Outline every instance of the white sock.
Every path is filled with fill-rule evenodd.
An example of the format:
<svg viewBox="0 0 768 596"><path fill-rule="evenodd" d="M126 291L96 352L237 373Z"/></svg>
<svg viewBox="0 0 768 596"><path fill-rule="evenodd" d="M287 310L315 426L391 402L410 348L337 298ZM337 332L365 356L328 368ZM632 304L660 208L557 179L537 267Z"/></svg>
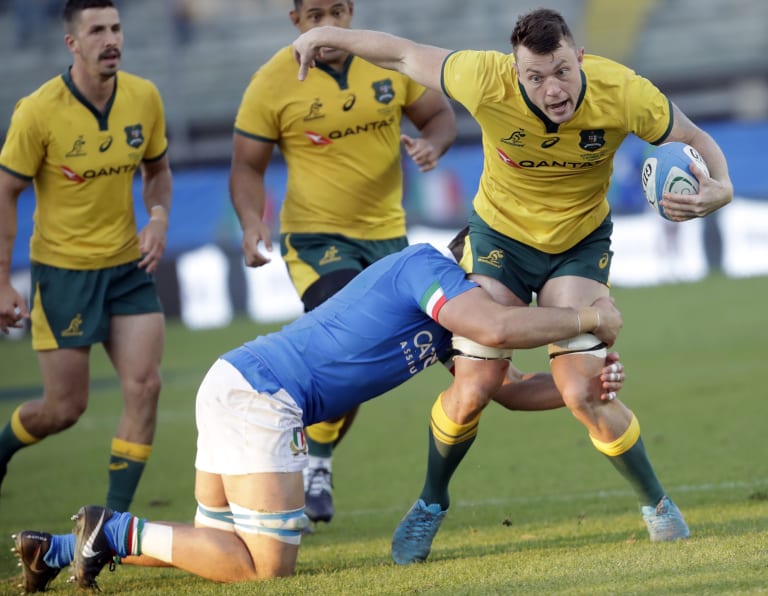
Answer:
<svg viewBox="0 0 768 596"><path fill-rule="evenodd" d="M168 525L156 523L146 522L141 533L141 553L167 563L172 563L173 527Z"/></svg>

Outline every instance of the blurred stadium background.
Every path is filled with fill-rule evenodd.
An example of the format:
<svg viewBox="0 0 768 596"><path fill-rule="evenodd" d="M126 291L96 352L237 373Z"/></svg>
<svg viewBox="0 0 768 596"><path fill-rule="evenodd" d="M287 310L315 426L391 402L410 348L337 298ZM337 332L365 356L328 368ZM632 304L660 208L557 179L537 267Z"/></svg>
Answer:
<svg viewBox="0 0 768 596"><path fill-rule="evenodd" d="M761 0L550 0L544 3L515 0L422 0L417 3L407 0L357 0L354 27L380 29L443 47L509 50L508 38L518 13L544 5L560 10L570 22L578 41L589 51L619 60L657 83L680 107L717 139L728 156L737 200L715 217L679 225L664 222L647 208L638 179L646 144L629 138L617 158L610 198L616 224L613 280L615 285L641 285L695 280L714 272L735 276L768 275L768 178L764 176L760 140L768 137L768 2ZM252 73L278 49L292 41L297 33L288 18L292 0L117 0L126 34L122 68L153 80L163 95L166 106L175 189L167 258L157 278L167 311L193 327L226 325L236 313L245 311L257 320L284 320L300 313L300 306L277 254L269 267L246 271L241 265L239 227L228 200L227 181L232 126L241 95ZM70 65L58 16L64 0L0 0L0 138L4 138L15 101ZM406 162L405 200L413 239L443 242L465 221L482 165L478 128L458 105L460 137L436 171L422 176ZM19 204L19 230L13 258L14 282L22 289L27 286L28 244L35 197L28 191ZM269 218L276 234L286 168L278 154L268 173ZM142 207L136 206L140 224L147 220Z"/></svg>

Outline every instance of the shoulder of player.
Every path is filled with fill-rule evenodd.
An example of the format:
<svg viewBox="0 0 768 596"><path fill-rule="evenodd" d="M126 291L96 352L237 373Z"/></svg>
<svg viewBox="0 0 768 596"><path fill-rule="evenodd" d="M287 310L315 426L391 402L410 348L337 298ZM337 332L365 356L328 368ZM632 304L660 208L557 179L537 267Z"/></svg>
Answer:
<svg viewBox="0 0 768 596"><path fill-rule="evenodd" d="M602 79L608 81L612 81L621 80L636 74L632 69L625 65L611 59L601 56L585 53L582 68L588 77Z"/></svg>
<svg viewBox="0 0 768 596"><path fill-rule="evenodd" d="M265 62L257 68L255 74L262 73L267 73L271 74L278 73L282 73L289 71L293 73L294 78L298 79L298 63L294 56L293 47L289 45L283 47L276 52Z"/></svg>
<svg viewBox="0 0 768 596"><path fill-rule="evenodd" d="M299 83L298 78L298 64L294 57L292 46L285 46L279 50L270 58L256 69L248 82L249 85L264 81L268 89L279 87L288 82L294 82ZM305 85L311 84L311 77L301 84Z"/></svg>
<svg viewBox="0 0 768 596"><path fill-rule="evenodd" d="M466 64L476 64L478 68L487 69L493 67L507 69L515 63L514 54L510 53L505 53L495 50L480 50L466 49L451 52L445 59L446 63L454 61L460 61Z"/></svg>
<svg viewBox="0 0 768 596"><path fill-rule="evenodd" d="M118 91L122 88L127 88L134 89L138 91L157 92L159 93L157 86L152 80L126 71L120 71L117 76L118 86Z"/></svg>

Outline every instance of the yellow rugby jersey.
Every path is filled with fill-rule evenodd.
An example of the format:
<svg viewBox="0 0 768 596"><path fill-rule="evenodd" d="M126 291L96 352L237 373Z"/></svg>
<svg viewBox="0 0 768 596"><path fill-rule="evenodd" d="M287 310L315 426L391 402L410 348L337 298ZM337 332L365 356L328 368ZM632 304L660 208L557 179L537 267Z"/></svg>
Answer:
<svg viewBox="0 0 768 596"><path fill-rule="evenodd" d="M672 128L671 103L652 83L621 64L597 56L585 55L582 69L583 88L573 119L559 125L551 122L528 98L516 75L513 55L489 51L459 51L449 55L443 63L442 82L445 93L465 106L481 126L484 167L473 203L474 208L485 222L500 233L550 254L560 253L572 247L597 228L610 211L606 197L612 170L612 158L629 132L653 144L662 143Z"/></svg>
<svg viewBox="0 0 768 596"><path fill-rule="evenodd" d="M76 90L68 72L49 81L17 103L0 157L0 167L19 178L34 181L36 200L33 235L30 241L30 256L33 261L53 266L72 269L99 269L129 262L140 257L134 212L132 189L134 175L143 160L161 159L167 149L162 101L155 85L148 80L123 72L118 73L115 91L103 115Z"/></svg>
<svg viewBox="0 0 768 596"><path fill-rule="evenodd" d="M405 214L402 204L402 177L400 143L400 125L404 108L420 98L426 89L401 74L377 67L357 57L349 57L342 72L336 73L321 63L311 71L304 82L298 81L296 64L291 46L279 51L255 73L244 93L235 124L236 132L258 140L277 143L286 161L288 174L286 193L281 211L281 233L340 233L356 239L387 239L405 235Z"/></svg>

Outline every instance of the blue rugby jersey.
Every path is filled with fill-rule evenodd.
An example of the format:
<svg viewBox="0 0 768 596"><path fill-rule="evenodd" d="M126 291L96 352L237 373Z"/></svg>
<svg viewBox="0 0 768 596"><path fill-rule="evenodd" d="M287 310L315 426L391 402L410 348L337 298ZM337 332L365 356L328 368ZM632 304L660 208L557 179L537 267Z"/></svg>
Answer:
<svg viewBox="0 0 768 596"><path fill-rule="evenodd" d="M302 408L305 425L333 418L366 401L390 390L436 362L446 360L449 354L451 334L436 323L437 314L445 302L477 286L453 261L428 244L416 244L378 261L363 271L346 286L323 304L277 332L256 338L220 357L234 365L255 389L272 393L283 387Z"/></svg>

